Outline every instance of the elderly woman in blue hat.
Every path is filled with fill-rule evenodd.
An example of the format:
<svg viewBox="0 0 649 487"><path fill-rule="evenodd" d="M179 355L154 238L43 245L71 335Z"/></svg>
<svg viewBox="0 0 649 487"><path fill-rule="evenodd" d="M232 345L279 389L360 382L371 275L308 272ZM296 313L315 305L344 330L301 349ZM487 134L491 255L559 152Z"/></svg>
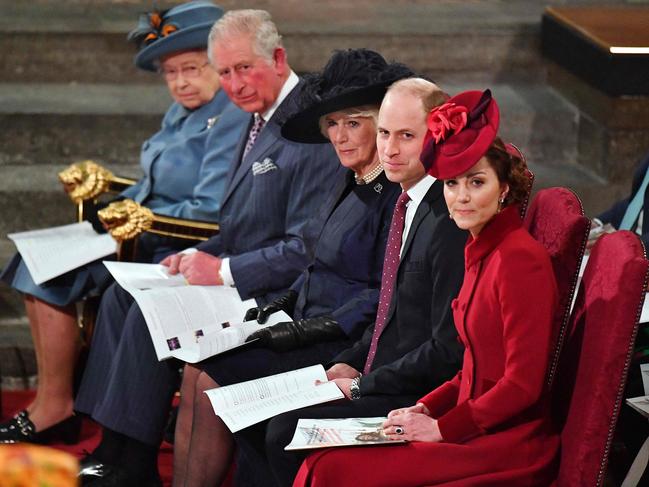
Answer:
<svg viewBox="0 0 649 487"><path fill-rule="evenodd" d="M232 104L220 88L217 74L208 62L207 39L212 24L224 14L221 8L208 1L186 2L167 11L142 14L136 29L129 34L129 40L135 41L140 48L135 58L135 65L143 70L160 72L174 101L164 117L160 130L142 145L140 164L144 174L136 184L123 192L119 198L130 198L159 214L189 219L216 220L230 160L247 116ZM73 413L73 372L79 348L75 303L89 293L104 290L110 279L101 263L93 263L40 285L35 284L18 254L5 269L2 279L23 294L35 344L39 378L38 391L34 402L0 427L0 442L26 441L44 443L60 440L73 443L78 436L80 421ZM148 235L141 242L139 259L143 261L157 261L176 249L171 241Z"/></svg>

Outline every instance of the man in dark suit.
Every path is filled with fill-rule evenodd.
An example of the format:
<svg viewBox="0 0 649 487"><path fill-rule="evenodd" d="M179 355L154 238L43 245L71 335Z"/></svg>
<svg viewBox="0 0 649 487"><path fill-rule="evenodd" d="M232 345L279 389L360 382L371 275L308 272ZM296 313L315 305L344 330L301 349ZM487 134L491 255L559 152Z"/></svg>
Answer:
<svg viewBox="0 0 649 487"><path fill-rule="evenodd" d="M279 34L266 11L230 11L215 24L210 34L211 61L218 74L222 88L236 105L251 114L249 127L240 141L236 158L229 171L227 188L221 205L220 234L197 246L196 252L176 254L162 261L174 272L181 272L191 284L235 286L242 299L256 298L261 304L285 292L311 260L311 241L304 235L307 224L328 195L330 181L335 179L340 167L330 144L305 145L287 141L281 137L275 111L291 103L299 84L298 78L289 67ZM90 415L105 428L100 446L82 464L82 479L94 479L91 485L159 484L156 460L173 393L177 390L179 364L172 361L158 362L142 313L131 297L119 287L114 286L104 295L88 363L75 405L77 410Z"/></svg>
<svg viewBox="0 0 649 487"><path fill-rule="evenodd" d="M368 328L360 341L334 358L333 365L327 371L328 379L336 382L347 398L332 404L303 409L283 414L271 420L267 427L265 461L262 453L253 461L271 468L278 485L290 485L303 457L295 452L285 452L284 447L291 441L298 418L323 418L373 416L383 416L393 409L411 404L420 396L445 381L456 372L460 365L462 352L453 323L451 302L457 294L463 278L463 249L467 236L450 219L444 199L442 182L428 176L419 158L426 130L426 116L430 109L444 99L436 85L420 79L398 81L388 91L379 113L377 145L388 178L401 184L407 207L399 225L394 222L398 220L399 202L396 207L386 253L380 303L375 325ZM254 430L238 434L238 440L249 446ZM390 293L387 287L393 279L393 287ZM385 272L391 265L396 273Z"/></svg>

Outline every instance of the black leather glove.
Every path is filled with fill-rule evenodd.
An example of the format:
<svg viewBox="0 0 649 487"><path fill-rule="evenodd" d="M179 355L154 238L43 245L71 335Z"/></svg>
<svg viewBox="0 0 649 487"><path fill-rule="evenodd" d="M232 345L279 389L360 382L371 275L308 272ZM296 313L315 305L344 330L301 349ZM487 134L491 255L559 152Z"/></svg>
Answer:
<svg viewBox="0 0 649 487"><path fill-rule="evenodd" d="M265 323L270 315L281 310L290 315L293 314L298 295L297 291L289 290L286 295L280 297L262 307L257 307L249 309L245 314L244 321L250 321L256 319L261 324Z"/></svg>
<svg viewBox="0 0 649 487"><path fill-rule="evenodd" d="M253 333L247 337L246 342L259 338L260 345L271 349L278 352L283 352L306 346L313 343L334 340L345 335L337 322L331 317L324 316L324 317L313 318L297 320L292 322L282 322L272 326L264 328Z"/></svg>

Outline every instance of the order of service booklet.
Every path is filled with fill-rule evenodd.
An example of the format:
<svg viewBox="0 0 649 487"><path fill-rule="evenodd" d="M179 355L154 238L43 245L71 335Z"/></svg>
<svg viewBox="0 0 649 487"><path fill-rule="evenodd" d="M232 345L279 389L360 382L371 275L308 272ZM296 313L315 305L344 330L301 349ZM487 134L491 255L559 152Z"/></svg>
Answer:
<svg viewBox="0 0 649 487"><path fill-rule="evenodd" d="M39 285L49 280L62 275L81 266L115 253L117 245L110 235L96 233L88 221L37 230L9 234L8 238L14 242L34 282Z"/></svg>
<svg viewBox="0 0 649 487"><path fill-rule="evenodd" d="M640 397L628 398L626 400L627 404L641 414L648 418L649 418L649 396L638 396Z"/></svg>
<svg viewBox="0 0 649 487"><path fill-rule="evenodd" d="M407 440L391 440L382 433L382 425L386 417L367 417L365 418L323 419L299 419L297 424L295 433L290 443L284 449L288 451L295 450L325 448L348 446L377 445L388 444L404 444Z"/></svg>
<svg viewBox="0 0 649 487"><path fill-rule="evenodd" d="M345 396L334 382L327 382L326 372L321 364L295 370L205 391L217 416L221 418L232 433L285 412L342 398Z"/></svg>
<svg viewBox="0 0 649 487"><path fill-rule="evenodd" d="M254 299L241 300L236 289L224 286L203 286L189 285L180 274L170 275L166 267L158 264L143 264L105 261L104 264L120 286L130 293L139 305L145 319L158 359L162 360L174 357L190 363L194 363L215 355L244 345L247 337L255 331L282 321L291 321L290 317L282 311L272 314L263 326L254 321L243 322L243 318L247 310L257 305Z"/></svg>

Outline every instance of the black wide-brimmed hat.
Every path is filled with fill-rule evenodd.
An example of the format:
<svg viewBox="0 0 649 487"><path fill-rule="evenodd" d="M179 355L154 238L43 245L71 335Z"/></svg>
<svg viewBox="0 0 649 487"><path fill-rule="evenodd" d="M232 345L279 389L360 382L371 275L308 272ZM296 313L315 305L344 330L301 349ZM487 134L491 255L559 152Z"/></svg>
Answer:
<svg viewBox="0 0 649 487"><path fill-rule="evenodd" d="M207 49L208 36L212 26L223 14L223 9L209 1L203 0L194 0L174 7L166 11L145 13L140 15L137 27L128 36L128 40L136 42L140 50L135 57L134 61L136 66L145 70L156 71L156 62L162 57L177 52L194 49Z"/></svg>
<svg viewBox="0 0 649 487"><path fill-rule="evenodd" d="M377 52L366 49L348 49L335 52L321 73L305 76L305 82L297 101L298 111L288 116L282 127L282 136L290 140L303 143L318 143L329 142L320 131L319 120L323 115L353 107L372 104L380 104L389 85L394 82L415 75L410 69L400 63L389 63Z"/></svg>

